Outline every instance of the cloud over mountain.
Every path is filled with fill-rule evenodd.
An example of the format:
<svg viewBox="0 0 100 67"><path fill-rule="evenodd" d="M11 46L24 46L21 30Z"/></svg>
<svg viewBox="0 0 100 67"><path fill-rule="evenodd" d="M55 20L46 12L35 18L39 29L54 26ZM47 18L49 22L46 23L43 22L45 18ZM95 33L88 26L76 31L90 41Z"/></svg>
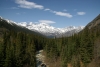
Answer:
<svg viewBox="0 0 100 67"><path fill-rule="evenodd" d="M56 23L56 22L49 20L39 20L40 23L44 23L49 24Z"/></svg>
<svg viewBox="0 0 100 67"><path fill-rule="evenodd" d="M77 12L78 15L85 15L87 13L83 12Z"/></svg>
<svg viewBox="0 0 100 67"><path fill-rule="evenodd" d="M54 11L52 12L56 14L55 15L63 16L66 17L70 18L73 17L70 13L64 12Z"/></svg>

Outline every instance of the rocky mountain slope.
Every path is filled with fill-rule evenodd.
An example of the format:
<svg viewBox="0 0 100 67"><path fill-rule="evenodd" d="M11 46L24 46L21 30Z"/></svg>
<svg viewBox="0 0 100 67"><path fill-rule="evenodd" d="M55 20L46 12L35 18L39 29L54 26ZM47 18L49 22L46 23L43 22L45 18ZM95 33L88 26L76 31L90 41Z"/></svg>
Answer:
<svg viewBox="0 0 100 67"><path fill-rule="evenodd" d="M97 17L88 24L87 24L86 28L90 29L99 25L100 25L100 13Z"/></svg>

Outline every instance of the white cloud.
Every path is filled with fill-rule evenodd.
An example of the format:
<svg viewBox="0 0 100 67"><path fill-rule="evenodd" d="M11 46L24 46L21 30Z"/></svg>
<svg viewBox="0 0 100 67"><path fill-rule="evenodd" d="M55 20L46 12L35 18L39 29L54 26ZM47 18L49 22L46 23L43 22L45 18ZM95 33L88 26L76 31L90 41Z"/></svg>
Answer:
<svg viewBox="0 0 100 67"><path fill-rule="evenodd" d="M16 3L19 4L19 7L29 9L37 8L38 9L44 9L44 11L48 11L55 14L56 15L62 16L70 18L73 17L70 13L64 12L54 11L48 8L44 8L44 6L36 4L37 3L26 1L28 0L16 0ZM67 11L65 8L64 11Z"/></svg>
<svg viewBox="0 0 100 67"><path fill-rule="evenodd" d="M41 5L39 5L33 2L30 2L26 0L16 0L16 3L19 4L19 7L24 8L31 9L35 8L39 9L43 9L45 8Z"/></svg>
<svg viewBox="0 0 100 67"><path fill-rule="evenodd" d="M45 11L49 11L51 9L47 8L45 9L43 10Z"/></svg>
<svg viewBox="0 0 100 67"><path fill-rule="evenodd" d="M45 9L46 11L50 11L50 12L55 14L56 15L62 16L70 18L73 17L70 13L64 12L56 11L49 9ZM67 11L67 10L66 9L66 11Z"/></svg>
<svg viewBox="0 0 100 67"><path fill-rule="evenodd" d="M49 20L39 20L40 23L44 23L51 24L56 23L56 22Z"/></svg>
<svg viewBox="0 0 100 67"><path fill-rule="evenodd" d="M87 13L83 12L77 12L78 15L85 15Z"/></svg>
<svg viewBox="0 0 100 67"><path fill-rule="evenodd" d="M53 11L51 12L54 13L57 15L67 17L69 18L74 17L69 13L63 12Z"/></svg>

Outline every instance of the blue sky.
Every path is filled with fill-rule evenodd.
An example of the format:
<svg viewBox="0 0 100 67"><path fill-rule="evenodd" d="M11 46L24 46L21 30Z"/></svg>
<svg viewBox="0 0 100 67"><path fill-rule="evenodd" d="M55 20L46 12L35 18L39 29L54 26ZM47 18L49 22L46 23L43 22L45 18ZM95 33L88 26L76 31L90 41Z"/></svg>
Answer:
<svg viewBox="0 0 100 67"><path fill-rule="evenodd" d="M43 23L43 22L51 25L55 27L59 27L61 28L69 26L84 26L94 19L99 13L100 15L100 0L0 0L0 16L2 16L4 18L12 20L16 22L25 22L30 23L28 22L39 23Z"/></svg>

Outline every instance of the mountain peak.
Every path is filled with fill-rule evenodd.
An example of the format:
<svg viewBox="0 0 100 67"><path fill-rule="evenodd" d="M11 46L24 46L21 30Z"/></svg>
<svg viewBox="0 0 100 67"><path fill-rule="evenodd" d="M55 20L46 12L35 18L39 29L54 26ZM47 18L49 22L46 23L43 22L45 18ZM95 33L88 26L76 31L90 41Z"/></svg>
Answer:
<svg viewBox="0 0 100 67"><path fill-rule="evenodd" d="M0 19L4 19L1 17L0 15Z"/></svg>

